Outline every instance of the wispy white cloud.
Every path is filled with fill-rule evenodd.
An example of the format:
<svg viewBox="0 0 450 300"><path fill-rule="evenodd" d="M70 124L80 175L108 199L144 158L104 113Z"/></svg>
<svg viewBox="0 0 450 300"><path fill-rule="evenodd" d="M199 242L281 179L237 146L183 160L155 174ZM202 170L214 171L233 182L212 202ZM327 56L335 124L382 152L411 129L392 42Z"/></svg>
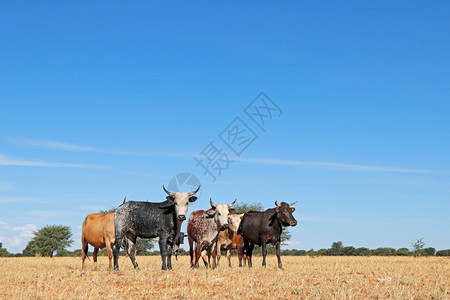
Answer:
<svg viewBox="0 0 450 300"><path fill-rule="evenodd" d="M391 167L387 166L381 166L363 165L357 164L341 163L321 161L303 161L291 160L269 159L263 159L241 158L239 161L250 163L258 164L275 165L297 167L308 168L317 168L337 170L369 171L376 172L408 173L418 173L441 174L449 174L450 172L446 171L436 170L421 169L405 168Z"/></svg>
<svg viewBox="0 0 450 300"><path fill-rule="evenodd" d="M34 210L26 213L28 215L38 217L56 217L71 216L78 215L78 213L73 211L61 210Z"/></svg>
<svg viewBox="0 0 450 300"><path fill-rule="evenodd" d="M308 161L262 158L247 158L243 157L235 160L247 163L280 166L288 166L293 167L335 170L344 170L374 172L407 173L438 174L450 174L450 171L440 170L435 170L411 168L405 168L386 166L367 165L347 163L323 161ZM149 149L110 149L95 147L84 145L79 145L58 141L21 138L11 139L13 143L29 146L50 149L63 151L84 152L94 152L117 155L151 156L172 157L176 157L192 159L195 155L194 153L174 153L160 152ZM16 165L56 167L67 167L78 168L93 167L88 165L78 164L28 161L15 161L9 160L9 163L16 163ZM0 155L0 165L2 165L2 154ZM3 155L3 162L5 158Z"/></svg>
<svg viewBox="0 0 450 300"><path fill-rule="evenodd" d="M17 203L29 201L32 199L28 197L17 196L14 196L0 195L0 203Z"/></svg>
<svg viewBox="0 0 450 300"><path fill-rule="evenodd" d="M95 165L81 164L68 163L56 162L36 161L23 159L17 159L8 157L0 153L0 165L9 166L33 167L42 167L65 168L104 168L104 166Z"/></svg>
<svg viewBox="0 0 450 300"><path fill-rule="evenodd" d="M10 253L17 253L22 251L25 247L29 240L34 236L34 232L37 230L37 226L34 224L26 224L19 226L11 226L7 223L0 220L0 240L3 244L3 247L7 249Z"/></svg>
<svg viewBox="0 0 450 300"><path fill-rule="evenodd" d="M10 142L20 145L30 147L40 148L52 150L72 152L87 152L108 154L115 155L147 156L168 157L191 158L196 154L190 153L172 153L165 151L155 151L155 149L147 148L132 149L110 148L103 148L95 147L84 145L79 145L60 141L50 140L45 140L22 138L15 138L13 139L9 139Z"/></svg>
<svg viewBox="0 0 450 300"><path fill-rule="evenodd" d="M16 139L12 139L11 141L17 144L42 148L66 151L74 151L95 152L104 152L103 149L87 146L77 145L64 142L48 140L29 139L21 138Z"/></svg>
<svg viewBox="0 0 450 300"><path fill-rule="evenodd" d="M13 190L13 187L11 183L4 181L0 181L0 191L9 191Z"/></svg>

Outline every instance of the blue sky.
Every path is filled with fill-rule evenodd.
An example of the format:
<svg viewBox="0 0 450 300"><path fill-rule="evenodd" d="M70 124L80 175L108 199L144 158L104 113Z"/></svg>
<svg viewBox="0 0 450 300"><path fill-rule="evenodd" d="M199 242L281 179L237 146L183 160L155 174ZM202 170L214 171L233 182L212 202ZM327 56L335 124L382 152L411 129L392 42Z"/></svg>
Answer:
<svg viewBox="0 0 450 300"><path fill-rule="evenodd" d="M436 249L449 248L450 175L449 144L450 81L449 3L444 1L429 3L402 1L387 3L283 2L171 3L104 1L75 3L21 1L4 3L0 12L1 43L0 60L0 241L11 252L21 252L31 237L31 232L46 225L63 224L71 227L75 242L72 249L80 248L81 225L87 214L119 206L125 195L135 200L164 201L163 186L179 173L187 172L196 175L202 184L201 198L188 211L208 208L210 196L216 203L259 202L266 208L274 207L274 201L297 202L294 215L300 223L290 231L294 236L288 248L307 249L329 247L334 240L358 247L407 247L419 237ZM218 137L225 129L232 129L236 117L254 132L255 140L238 156ZM233 162L213 181L194 160L211 143ZM245 113L245 109L262 91L281 109L265 119L264 131Z"/></svg>

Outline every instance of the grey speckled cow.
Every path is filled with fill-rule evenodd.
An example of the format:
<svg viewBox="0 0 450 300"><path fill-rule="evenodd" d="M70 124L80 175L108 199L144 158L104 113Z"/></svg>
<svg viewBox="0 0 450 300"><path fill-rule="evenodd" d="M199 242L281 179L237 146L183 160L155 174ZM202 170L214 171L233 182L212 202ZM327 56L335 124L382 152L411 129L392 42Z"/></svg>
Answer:
<svg viewBox="0 0 450 300"><path fill-rule="evenodd" d="M193 202L198 199L194 195L199 191L200 186L194 191L189 193L185 192L181 192L173 193L166 190L163 185L164 191L168 194L166 201L158 203L130 201L119 206L115 211L114 219L116 239L114 249L114 269L119 270L118 262L119 250L124 236L127 240L128 244L127 251L135 269L139 269L138 265L135 259L135 246L137 237L144 238L154 238L159 237L159 244L162 261L162 270L172 269L171 261L172 247L178 242L180 233L181 224L185 220L189 202Z"/></svg>

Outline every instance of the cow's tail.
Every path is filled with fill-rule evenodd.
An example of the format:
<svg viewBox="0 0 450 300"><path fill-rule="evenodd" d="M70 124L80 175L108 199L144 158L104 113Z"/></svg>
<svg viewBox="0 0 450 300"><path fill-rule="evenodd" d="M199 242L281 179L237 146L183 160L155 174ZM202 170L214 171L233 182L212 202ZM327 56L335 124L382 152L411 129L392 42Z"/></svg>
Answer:
<svg viewBox="0 0 450 300"><path fill-rule="evenodd" d="M88 258L89 261L90 259L88 255L88 244L85 238L85 233L86 221L85 219L82 225L82 233L81 237L82 251L82 257L84 252L85 257Z"/></svg>

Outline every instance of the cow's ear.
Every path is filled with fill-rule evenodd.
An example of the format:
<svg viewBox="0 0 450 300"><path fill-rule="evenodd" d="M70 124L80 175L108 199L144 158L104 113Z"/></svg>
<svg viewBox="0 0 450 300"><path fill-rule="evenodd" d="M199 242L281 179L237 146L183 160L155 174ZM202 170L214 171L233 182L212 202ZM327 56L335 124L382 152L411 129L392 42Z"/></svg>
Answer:
<svg viewBox="0 0 450 300"><path fill-rule="evenodd" d="M173 196L167 196L166 199L173 202L174 200L175 202L175 197Z"/></svg>
<svg viewBox="0 0 450 300"><path fill-rule="evenodd" d="M190 197L189 198L189 202L194 202L198 199L197 198L196 196L192 196Z"/></svg>
<svg viewBox="0 0 450 300"><path fill-rule="evenodd" d="M216 212L214 211L208 211L206 217L207 218L213 218L215 216Z"/></svg>
<svg viewBox="0 0 450 300"><path fill-rule="evenodd" d="M296 211L295 210L295 208L293 207L291 207L292 212Z"/></svg>
<svg viewBox="0 0 450 300"><path fill-rule="evenodd" d="M235 210L234 208L230 208L229 211L230 214L232 214L236 211Z"/></svg>
<svg viewBox="0 0 450 300"><path fill-rule="evenodd" d="M277 213L279 212L279 207L277 207L275 208Z"/></svg>

